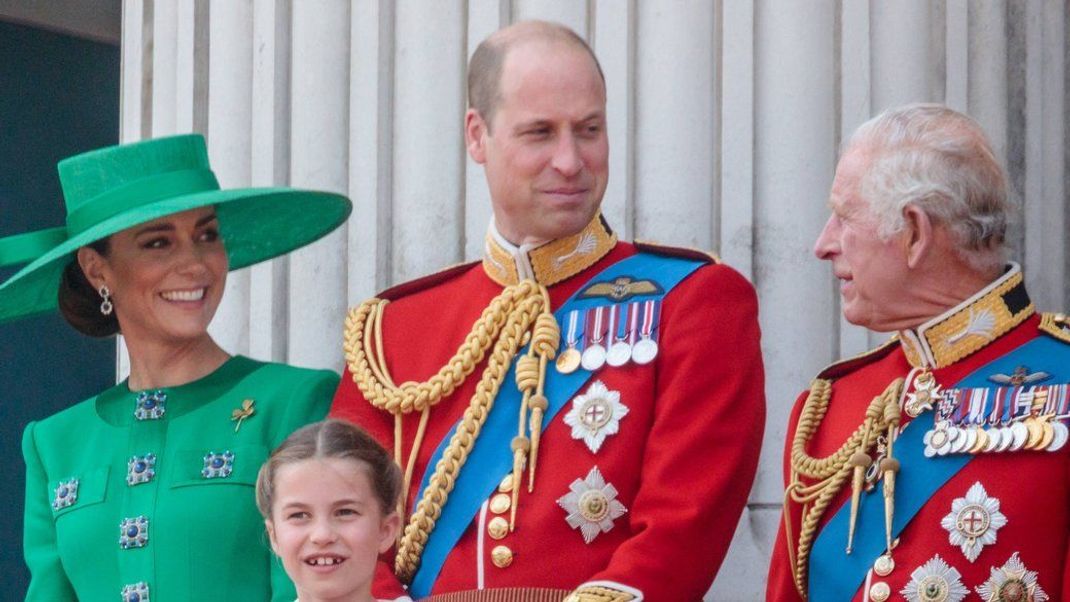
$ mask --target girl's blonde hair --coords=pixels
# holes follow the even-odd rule
[[[285,439],[272,453],[259,472],[256,485],[256,503],[263,516],[269,520],[275,496],[275,476],[281,466],[309,459],[332,458],[353,459],[363,464],[368,470],[373,489],[384,517],[395,511],[401,487],[401,473],[397,465],[382,446],[364,430],[346,421],[334,419],[330,419],[303,426]]]

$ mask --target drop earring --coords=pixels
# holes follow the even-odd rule
[[[107,316],[111,315],[114,308],[111,299],[111,294],[110,290],[106,285],[102,285],[98,291],[99,294],[102,299],[100,306],[100,311],[102,315]]]

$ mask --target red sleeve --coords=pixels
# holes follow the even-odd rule
[[[393,419],[388,413],[379,411],[366,401],[353,380],[351,373],[347,367],[344,372],[329,413],[329,417],[347,420],[360,426],[366,430],[392,453]],[[407,592],[393,573],[393,559],[395,551],[392,549],[381,556],[376,568],[371,594],[377,599],[386,600],[407,599]]]
[[[723,561],[754,480],[760,449],[765,415],[764,382],[755,290],[740,274],[721,264],[700,269],[668,295],[663,304],[655,385],[655,419],[645,445],[641,468],[641,484],[628,515],[634,535],[616,549],[606,569],[592,576],[590,582],[628,586],[642,591],[647,602],[701,600]]]
[[[802,602],[794,583],[793,570],[788,553],[784,517],[784,512],[790,512],[793,528],[798,530],[799,520],[799,510],[795,504],[782,510],[778,532],[774,545],[767,582],[766,600],[779,602],[783,601]],[[784,487],[789,483],[791,444],[802,406],[809,392],[803,392],[796,401],[789,419],[782,461]],[[792,535],[797,538],[797,532]],[[795,540],[790,545],[795,546]]]

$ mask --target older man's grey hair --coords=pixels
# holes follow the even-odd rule
[[[846,144],[845,150],[859,149],[868,154],[870,161],[860,183],[860,192],[880,219],[879,234],[886,239],[904,228],[904,208],[912,204],[923,210],[934,222],[945,225],[954,237],[959,254],[972,268],[986,272],[998,271],[1004,261],[1005,236],[1011,210],[1005,173],[980,125],[970,117],[939,104],[913,104],[883,112],[858,128]]]

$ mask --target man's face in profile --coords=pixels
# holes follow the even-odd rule
[[[592,59],[584,50],[562,42],[532,40],[517,43],[506,55],[500,82],[500,98],[489,131],[480,115],[470,116],[467,129],[469,151],[474,160],[484,165],[499,232],[513,243],[545,241],[575,234],[583,229],[598,211],[606,186],[608,174],[608,141],[605,127],[605,92],[603,82]]]

